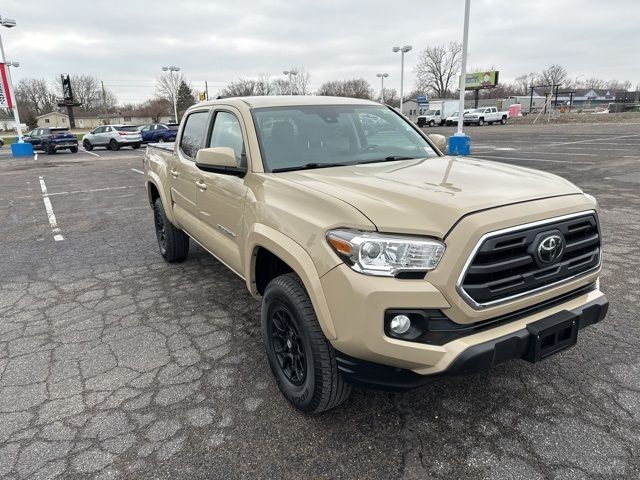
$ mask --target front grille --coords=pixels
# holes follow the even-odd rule
[[[460,293],[476,306],[484,306],[501,302],[543,289],[591,271],[598,267],[600,262],[601,246],[598,222],[594,213],[561,217],[543,222],[537,222],[514,229],[496,232],[485,236],[477,248],[473,257],[462,277],[462,281],[459,286]],[[540,242],[550,235],[556,235],[564,240],[564,249],[559,257],[546,265],[537,253]]]

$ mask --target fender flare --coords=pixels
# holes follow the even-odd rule
[[[319,275],[312,259],[300,245],[289,237],[270,227],[262,224],[255,224],[248,233],[245,248],[244,256],[247,260],[245,264],[245,276],[247,287],[253,296],[258,297],[255,278],[255,264],[257,253],[259,247],[265,248],[289,265],[302,281],[310,298],[323,333],[328,340],[335,340],[337,336],[330,312],[322,287]]]
[[[170,192],[165,188],[159,176],[156,172],[149,170],[147,173],[146,184],[148,200],[153,208],[153,204],[151,195],[150,184],[154,185],[158,192],[163,205],[164,206],[165,214],[171,223],[177,226],[179,226],[175,218],[173,211]]]

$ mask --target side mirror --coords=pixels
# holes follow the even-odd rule
[[[204,170],[215,169],[237,168],[237,163],[235,153],[233,149],[229,147],[215,147],[211,148],[204,148],[199,150],[196,156],[196,166]]]
[[[441,152],[445,153],[446,151],[447,144],[447,140],[445,136],[444,135],[436,134],[429,134],[428,137],[435,145]]]

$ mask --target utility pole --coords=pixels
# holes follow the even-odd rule
[[[103,117],[103,121],[104,121],[107,115],[106,108],[106,93],[103,80],[102,82],[101,80],[102,96],[102,101]],[[105,124],[111,123],[108,121]]]
[[[470,137],[463,133],[466,78],[467,57],[468,45],[469,22],[470,10],[470,0],[465,0],[465,6],[463,32],[463,43],[461,67],[461,71],[459,85],[459,100],[457,133],[449,138],[449,155],[470,155]]]
[[[208,83],[205,79],[205,98],[208,102],[209,98],[208,87]]]

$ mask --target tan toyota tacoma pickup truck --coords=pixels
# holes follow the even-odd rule
[[[193,106],[185,113],[174,144],[148,148],[143,163],[160,251],[166,262],[185,261],[191,238],[243,279],[250,294],[262,301],[261,322],[267,359],[281,392],[298,409],[315,414],[337,406],[348,397],[353,383],[391,390],[409,389],[446,375],[481,372],[507,360],[522,359],[535,363],[576,343],[579,330],[603,319],[609,303],[598,287],[602,255],[597,201],[569,182],[549,173],[472,158],[454,158],[442,154],[444,136],[428,136],[393,109],[370,101],[333,97],[275,96],[222,99]]]

